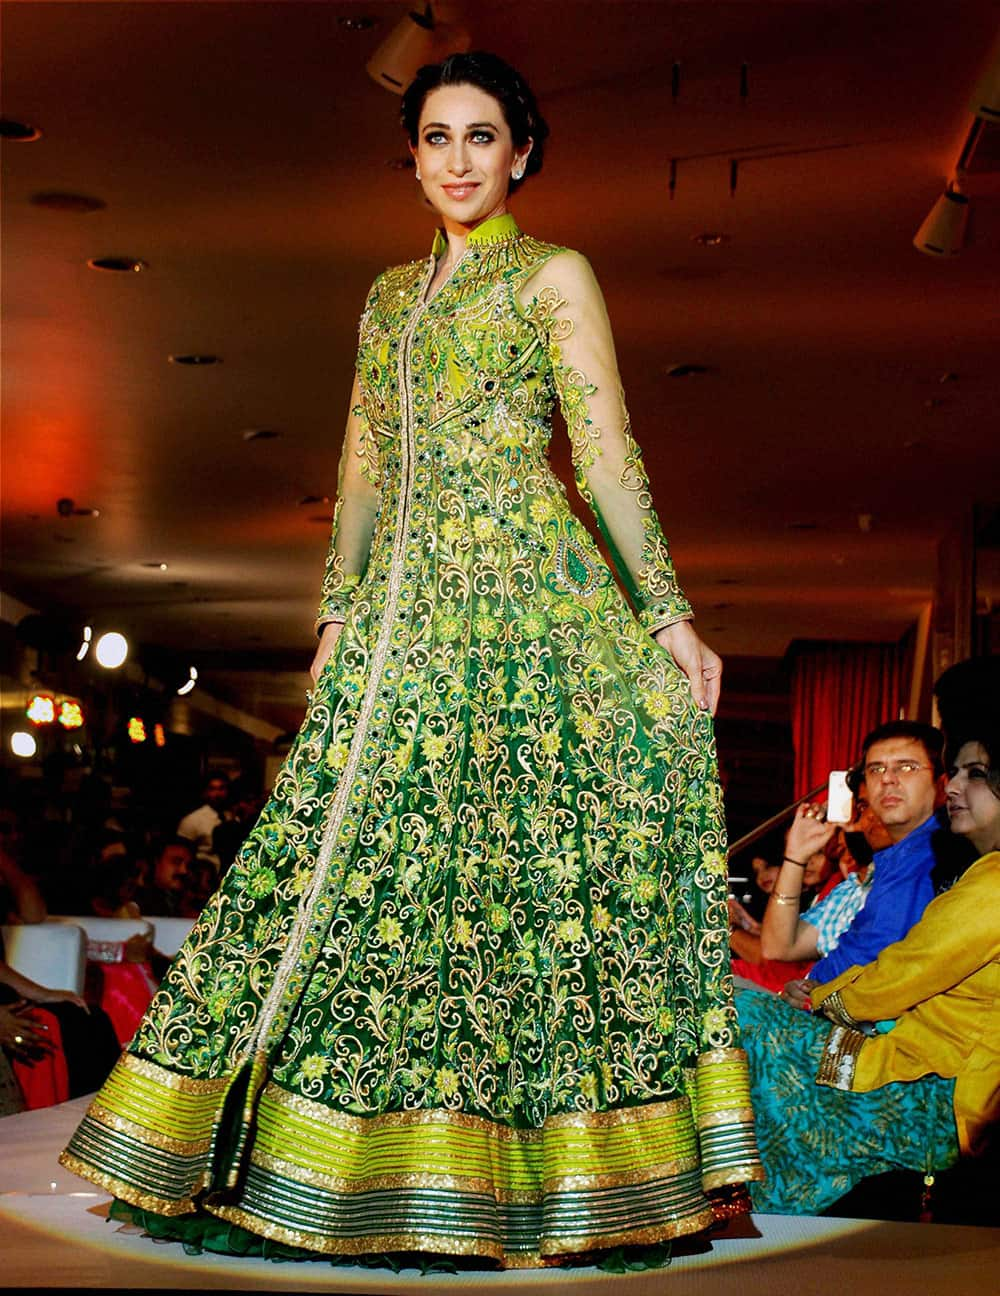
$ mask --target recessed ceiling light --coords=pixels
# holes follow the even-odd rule
[[[164,562],[151,561],[142,563],[143,567],[151,569],[157,569],[164,572],[168,570],[168,564]]]
[[[33,194],[29,200],[32,205],[55,211],[86,214],[105,209],[107,204],[99,198],[77,193],[54,191],[47,191]]]
[[[0,117],[0,138],[15,142],[33,142],[41,138],[42,134],[40,129],[29,124],[12,118]]]
[[[88,259],[87,263],[88,267],[95,270],[118,273],[137,273],[147,268],[147,263],[139,258],[124,256],[108,256]]]
[[[686,362],[669,365],[665,370],[666,376],[673,378],[682,378],[703,375],[713,372],[710,367],[696,362]]]
[[[307,506],[331,502],[330,497],[326,495],[308,495],[301,498],[298,502],[299,506]]]
[[[386,166],[390,169],[396,171],[403,171],[415,169],[415,160],[409,155],[401,156],[387,159]]]
[[[101,514],[97,508],[87,507],[77,507],[75,501],[68,497],[62,497],[56,501],[56,511],[60,517],[67,518],[76,516],[85,517],[97,517]]]
[[[358,16],[346,15],[339,15],[337,21],[339,25],[347,30],[356,31],[365,31],[370,30],[376,26],[379,20],[375,17],[359,15]]]
[[[278,430],[263,428],[251,428],[245,430],[241,433],[242,439],[247,442],[259,440],[263,440],[276,439],[282,435]]]
[[[693,236],[691,240],[700,246],[707,247],[717,247],[729,244],[732,240],[731,236],[722,232],[712,231],[706,231]]]
[[[208,353],[193,353],[191,354],[178,354],[169,356],[169,363],[190,366],[208,366],[221,363],[221,357]]]

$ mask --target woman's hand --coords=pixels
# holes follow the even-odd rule
[[[811,991],[821,982],[808,978],[797,978],[787,982],[780,993],[780,997],[790,1006],[806,1011],[811,1011]]]
[[[837,826],[826,821],[824,807],[809,803],[803,803],[798,808],[786,838],[785,847],[785,856],[805,867],[812,855],[822,851],[833,835]]]
[[[0,1046],[17,1060],[28,1062],[53,1049],[44,1027],[32,1017],[29,1005],[22,1000],[8,1005],[0,1006]]]
[[[322,669],[333,652],[337,642],[343,629],[343,622],[328,622],[323,628],[316,653],[310,668],[310,673],[313,683],[317,682]]]
[[[714,716],[719,702],[723,664],[721,658],[700,639],[689,621],[683,621],[657,631],[653,637],[659,645],[669,652],[678,666],[688,677],[694,701],[700,709],[707,710]]]
[[[89,1007],[83,998],[71,990],[41,987],[36,991],[27,995],[28,1001],[41,1005],[47,1005],[65,1002],[71,1003],[89,1013]]]

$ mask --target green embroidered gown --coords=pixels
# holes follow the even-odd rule
[[[305,720],[255,828],[167,974],[135,1038],[63,1154],[63,1163],[136,1207],[170,1217],[209,1212],[266,1238],[335,1255],[408,1251],[480,1256],[511,1267],[538,1265],[578,1251],[663,1240],[712,1223],[708,1191],[761,1177],[730,989],[724,823],[710,717],[693,706],[687,680],[650,632],[691,614],[676,581],[623,403],[606,314],[584,258],[522,234],[508,214],[476,228],[453,275],[428,303],[435,256],[388,270],[375,281],[361,321],[357,375],[318,623],[341,619],[345,626],[314,690]],[[545,457],[557,400],[569,430],[578,485],[597,516],[633,611]]]

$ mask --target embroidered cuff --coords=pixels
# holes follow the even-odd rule
[[[818,1084],[843,1090],[852,1090],[858,1054],[865,1041],[865,1036],[855,1031],[838,1025],[832,1027],[822,1054],[816,1078]]]
[[[659,599],[640,611],[638,619],[645,630],[651,635],[662,629],[686,620],[693,620],[695,615],[692,606],[679,590],[669,598]]]

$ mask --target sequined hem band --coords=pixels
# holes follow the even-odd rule
[[[230,1080],[193,1081],[126,1054],[87,1113],[61,1163],[135,1206],[171,1217],[202,1209],[272,1239],[326,1254],[357,1254],[402,1249],[489,1257],[508,1267],[532,1267],[553,1256],[661,1241],[706,1229],[714,1217],[705,1191],[763,1177],[753,1145],[743,1052],[736,1049],[704,1054],[691,1073],[690,1094],[633,1108],[556,1114],[540,1128],[518,1129],[475,1115],[439,1109],[396,1112],[364,1117],[340,1113],[271,1082],[262,1086],[243,1167],[229,1179],[212,1160],[227,1141],[217,1138]],[[235,1191],[216,1191],[223,1180]]]

